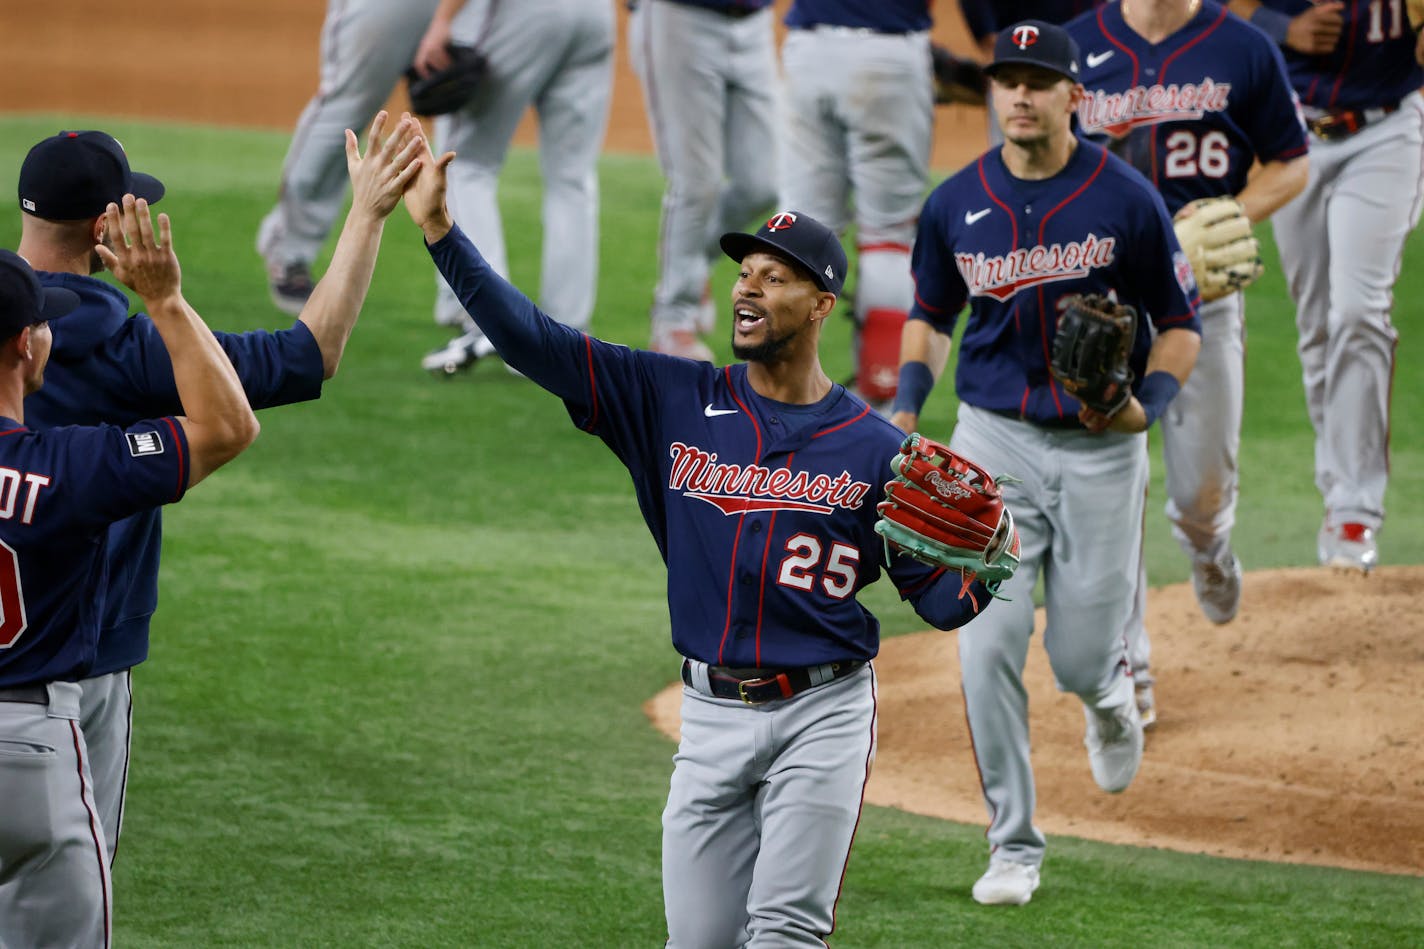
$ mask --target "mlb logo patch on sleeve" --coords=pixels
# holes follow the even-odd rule
[[[125,432],[132,457],[163,454],[164,450],[163,443],[157,431],[148,432]]]

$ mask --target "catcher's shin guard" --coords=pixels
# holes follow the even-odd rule
[[[891,402],[896,395],[899,371],[901,335],[907,316],[903,311],[882,308],[869,310],[859,328],[856,380],[860,396],[870,403]]]

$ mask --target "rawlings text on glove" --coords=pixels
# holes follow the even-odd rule
[[[1251,225],[1240,203],[1230,195],[1196,200],[1182,207],[1174,218],[1174,227],[1179,242],[1191,265],[1203,302],[1219,299],[1244,288],[1260,277],[1264,270],[1257,241],[1252,232]]]
[[[998,482],[983,469],[952,452],[948,447],[913,433],[906,438],[891,464],[898,476],[885,485],[886,499],[876,507],[880,517],[873,528],[884,538],[889,548],[931,565],[960,570],[963,581],[961,597],[976,578],[984,582],[993,595],[1019,565],[1019,540],[1010,511],[1004,506]]]
[[[1077,399],[1089,408],[1109,418],[1117,414],[1127,403],[1131,395],[1132,372],[1129,360],[1136,333],[1136,312],[1132,307],[1120,304],[1102,294],[1070,296],[1059,319],[1051,353],[1051,371]]]

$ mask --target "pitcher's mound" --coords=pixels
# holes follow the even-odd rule
[[[1364,577],[1314,568],[1247,573],[1240,614],[1229,626],[1215,626],[1201,616],[1188,583],[1151,591],[1148,614],[1159,719],[1149,738],[1143,766],[1130,790],[1118,796],[1104,794],[1093,783],[1082,743],[1084,722],[1077,698],[1056,692],[1038,634],[1026,669],[1038,796],[1037,822],[1042,831],[1188,852],[1424,875],[1424,568],[1391,566]],[[954,633],[932,631],[888,639],[875,666],[879,677],[880,745],[866,801],[966,823],[987,822],[965,722]],[[677,736],[680,682],[649,700],[645,708],[661,731]]]

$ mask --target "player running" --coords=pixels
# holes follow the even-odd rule
[[[924,205],[913,256],[917,298],[906,327],[894,421],[911,431],[947,357],[957,315],[967,302],[970,311],[956,368],[959,414],[949,447],[1023,479],[1002,489],[1023,541],[1021,568],[1003,588],[1007,600],[958,635],[962,682],[972,740],[989,814],[990,867],[973,888],[973,899],[984,904],[1025,904],[1037,888],[1046,841],[1033,823],[1035,789],[1029,754],[1028,710],[1022,675],[1034,623],[1034,587],[1042,571],[1047,619],[1044,642],[1058,687],[1082,699],[1090,764],[1095,781],[1109,793],[1126,790],[1141,764],[1143,736],[1122,636],[1132,601],[1148,467],[1145,431],[1162,413],[1192,369],[1200,342],[1195,286],[1160,197],[1140,174],[1104,149],[1076,138],[1069,124],[1083,98],[1077,45],[1064,30],[1041,21],[1023,21],[998,33],[989,89],[1006,141],[936,188]],[[1136,380],[1133,394],[1116,414],[1107,418],[1081,406],[1050,374],[1049,359],[1059,315],[1076,294],[1107,294],[1138,312],[1130,362]]]
[[[1326,509],[1316,540],[1320,564],[1367,573],[1378,563],[1377,535],[1384,522],[1389,460],[1390,398],[1398,333],[1390,318],[1405,242],[1419,220],[1424,200],[1424,73],[1415,57],[1423,43],[1405,15],[1405,0],[1352,0],[1313,7],[1304,0],[1271,0],[1263,4],[1233,0],[1232,7],[1279,39],[1310,133],[1310,175],[1305,189],[1273,218],[1273,228],[1288,286],[1297,309],[1298,348],[1308,413],[1315,432],[1315,481]],[[1308,54],[1299,51],[1301,34],[1317,37]]]
[[[69,427],[42,433],[25,427],[23,397],[41,386],[51,349],[50,321],[78,308],[80,296],[62,288],[43,288],[23,257],[0,250],[0,471],[7,501],[0,509],[0,803],[0,946],[109,947],[111,936],[111,883],[103,827],[97,815],[84,732],[80,729],[80,679],[95,661],[104,594],[105,556],[110,524],[144,510],[181,499],[187,490],[253,443],[259,427],[231,363],[197,313],[183,300],[168,218],[161,214],[155,236],[146,202],[128,195],[104,213],[109,241],[90,249],[144,300],[168,355],[185,414],[138,421],[128,426]]]
[[[420,174],[405,199],[438,267],[507,363],[562,399],[578,427],[601,438],[629,469],[643,516],[666,562],[673,643],[683,657],[682,733],[663,822],[663,881],[670,946],[817,945],[829,933],[875,747],[878,622],[856,599],[856,593],[885,573],[925,620],[943,629],[969,622],[990,600],[985,586],[896,555],[883,564],[884,546],[874,530],[877,503],[904,435],[822,371],[817,342],[845,279],[846,257],[834,233],[806,215],[782,211],[754,235],[726,234],[720,246],[742,266],[734,291],[732,347],[742,363],[717,369],[707,362],[613,346],[553,321],[496,274],[450,217],[443,200],[445,156]]]
[[[1180,547],[1191,558],[1193,587],[1203,613],[1214,623],[1229,623],[1237,613],[1241,589],[1241,562],[1230,546],[1239,490],[1238,463],[1245,377],[1245,315],[1243,287],[1260,274],[1259,252],[1249,226],[1264,220],[1303,189],[1308,174],[1305,133],[1280,53],[1264,35],[1212,0],[1143,0],[1130,6],[1110,4],[1078,17],[1065,27],[1084,53],[1084,97],[1077,112],[1081,131],[1102,138],[1155,184],[1174,219],[1203,297],[1201,350],[1192,374],[1160,422],[1166,475],[1166,512]],[[1136,604],[1127,631],[1144,725],[1156,720],[1149,663],[1150,646],[1145,628],[1146,566],[1141,567]],[[1231,243],[1213,249],[1219,261],[1209,265],[1196,253],[1215,233]]]

